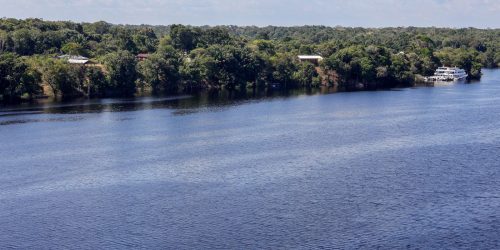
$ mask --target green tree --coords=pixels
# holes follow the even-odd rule
[[[5,31],[0,29],[0,53],[7,50],[8,46],[8,44],[10,40],[9,34]]]
[[[47,58],[42,61],[41,70],[42,68],[42,78],[44,82],[48,84],[52,91],[54,96],[61,96],[64,98],[82,96],[84,93],[82,89],[82,84],[84,80],[80,73],[81,69],[78,67],[73,66],[62,60]]]
[[[294,72],[294,80],[300,84],[300,85],[309,87],[313,86],[313,82],[314,78],[318,77],[318,73],[317,72],[314,64],[308,62],[304,62],[306,63],[303,63],[299,66],[298,71]]]
[[[158,39],[154,31],[150,28],[145,28],[140,30],[137,34],[133,35],[133,41],[135,44],[139,52],[146,53],[151,53],[155,51],[158,44]]]
[[[92,96],[105,97],[106,95],[106,90],[109,89],[109,85],[105,75],[103,71],[99,68],[95,67],[89,67],[86,71],[86,88],[87,92],[86,95],[89,96],[94,97]]]
[[[60,49],[66,54],[71,55],[77,56],[75,55],[87,55],[87,53],[82,45],[79,44],[74,42],[71,42],[66,44]]]
[[[207,47],[211,45],[227,45],[232,44],[233,40],[229,33],[227,29],[220,27],[213,27],[215,28],[210,28],[202,32],[201,35],[200,39],[197,43],[203,45],[203,47]]]
[[[298,70],[298,64],[294,56],[289,54],[279,54],[272,58],[271,57],[272,62],[273,72],[272,77],[273,75],[273,80],[279,83],[284,84],[285,87],[292,86],[294,82],[293,77],[294,72]]]
[[[186,60],[180,68],[180,73],[182,81],[182,85],[186,91],[191,92],[194,90],[198,90],[204,87],[205,83],[204,78],[206,69],[203,64],[199,60],[195,59]]]
[[[249,48],[247,47],[240,47],[229,45],[223,46],[217,45],[213,45],[206,50],[208,57],[205,61],[206,63],[208,82],[214,83],[221,87],[223,86],[229,89],[234,89],[239,86],[246,87],[247,83],[256,81],[263,64],[262,59]]]
[[[152,55],[147,59],[139,64],[139,70],[142,80],[151,86],[154,92],[157,93],[162,92],[173,93],[179,90],[180,80],[179,68],[180,66],[181,60],[177,52],[171,47],[166,47],[157,53]]]
[[[24,73],[21,78],[22,92],[23,94],[27,94],[28,95],[29,99],[33,99],[35,95],[41,94],[43,90],[42,89],[41,85],[42,81],[42,75],[38,70],[28,66],[27,70]]]
[[[13,32],[12,35],[13,51],[21,55],[30,55],[35,54],[36,50],[37,40],[36,36],[39,32],[35,30],[25,29],[20,29]]]
[[[12,53],[4,53],[0,55],[0,95],[2,100],[7,102],[20,100],[21,97],[26,94],[31,98],[36,94],[41,92],[40,82],[41,82],[40,74],[32,68],[21,58]]]
[[[170,35],[172,43],[174,48],[188,52],[196,48],[198,43],[200,40],[201,34],[200,30],[184,26],[185,25],[172,25],[170,28]]]
[[[136,81],[138,78],[138,74],[136,68],[137,63],[134,55],[127,51],[123,51],[112,52],[105,56],[104,60],[106,68],[108,72],[107,77],[109,82],[109,86],[106,90],[106,94],[110,96],[133,96],[136,91]]]
[[[408,58],[403,54],[395,54],[397,55],[393,55],[391,59],[392,63],[389,70],[390,70],[392,78],[398,83],[408,84],[412,84],[414,81],[414,76],[412,72],[410,70],[410,63],[408,62]]]

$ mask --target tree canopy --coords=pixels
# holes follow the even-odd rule
[[[472,78],[481,78],[481,67],[498,67],[500,63],[500,29],[396,28],[355,28],[314,26],[292,27],[240,27],[236,26],[198,27],[180,25],[162,26],[134,25],[115,25],[104,22],[89,23],[57,22],[34,19],[23,20],[4,18],[0,20],[0,99],[10,101],[42,94],[42,87],[46,86],[56,95],[69,97],[76,96],[131,96],[139,89],[150,88],[155,92],[177,93],[205,88],[224,88],[232,89],[250,86],[257,87],[272,83],[280,83],[286,87],[315,86],[322,84],[336,84],[347,88],[361,84],[369,88],[390,87],[398,85],[412,85],[418,75],[430,75],[440,65],[457,66],[465,69]],[[55,57],[64,54],[90,57],[94,62],[92,67],[70,64]],[[298,54],[320,55],[326,59],[318,65],[298,62]],[[135,57],[140,53],[149,55],[145,60],[139,60]]]

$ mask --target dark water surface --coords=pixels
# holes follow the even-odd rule
[[[483,81],[473,84],[451,84],[435,87],[373,92],[344,93],[325,95],[298,95],[293,93],[286,97],[213,98],[205,96],[168,99],[140,98],[133,100],[108,100],[3,108],[0,112],[0,248],[67,249],[116,249],[133,248],[156,249],[196,249],[219,248],[246,249],[272,248],[425,249],[500,249],[500,71],[486,70]]]

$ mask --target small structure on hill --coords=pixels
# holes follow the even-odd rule
[[[323,61],[324,58],[322,56],[316,55],[299,55],[298,57],[299,61],[304,62],[310,62],[316,65],[319,65],[320,62]]]
[[[136,56],[136,58],[138,61],[143,61],[147,59],[151,56],[151,54],[143,53],[139,54]]]
[[[63,55],[62,56],[58,56],[59,59],[67,60],[68,63],[73,64],[77,64],[84,65],[88,63],[89,62],[89,58],[81,56]]]
[[[71,64],[81,64],[83,65],[88,63],[89,61],[89,59],[70,59],[67,61]]]

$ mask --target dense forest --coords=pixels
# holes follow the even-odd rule
[[[304,86],[311,87],[323,84],[346,89],[360,88],[365,89],[412,85],[424,76],[431,75],[440,65],[457,66],[465,69],[472,79],[480,79],[482,67],[494,68],[500,66],[500,29],[397,28],[385,28],[379,29],[314,26],[292,27],[239,27],[235,26],[197,27],[179,25],[163,26],[153,26],[115,25],[104,22],[89,23],[57,22],[34,19],[21,20],[0,18],[0,98],[4,103],[50,95],[67,98],[84,96],[95,97],[132,96],[139,91],[150,91],[171,94],[196,91],[208,88],[264,88],[270,84],[279,84],[287,88]],[[91,59],[88,65],[76,65],[60,59],[60,55],[83,56]],[[320,55],[325,59],[318,65],[298,61],[299,54]],[[140,54],[146,55],[141,59],[136,56]]]

